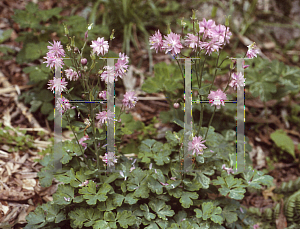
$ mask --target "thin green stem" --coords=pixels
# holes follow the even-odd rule
[[[216,109],[216,106],[215,106],[212,116],[209,122],[207,130],[205,136],[204,140],[206,140],[207,135],[209,130],[209,128],[213,119]]]

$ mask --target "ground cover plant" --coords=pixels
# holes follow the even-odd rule
[[[88,35],[91,25],[87,28],[83,48],[77,47],[70,36],[66,51],[58,40],[50,43],[45,61],[47,67],[56,68],[66,67],[62,80],[54,78],[48,82],[50,91],[65,92],[64,96],[58,99],[61,113],[75,136],[75,140],[63,142],[62,169],[55,170],[54,160],[56,152],[45,156],[41,163],[45,166],[39,174],[40,181],[43,186],[50,186],[54,177],[61,183],[51,201],[38,207],[27,216],[28,223],[25,228],[158,228],[248,228],[257,226],[256,222],[246,215],[246,209],[242,208],[238,200],[243,199],[246,189],[250,187],[257,189],[272,185],[273,178],[258,171],[249,166],[247,171],[241,172],[235,171],[235,147],[221,134],[217,133],[211,125],[216,109],[220,109],[227,97],[225,93],[229,86],[235,89],[245,85],[244,75],[234,73],[235,63],[231,64],[230,72],[231,79],[224,90],[212,90],[217,71],[227,58],[219,61],[221,49],[228,43],[231,35],[227,25],[216,25],[214,21],[204,19],[197,24],[193,13],[192,21],[194,29],[185,38],[183,43],[179,34],[171,32],[163,38],[158,30],[149,40],[153,49],[170,53],[176,61],[184,46],[193,50],[197,56],[209,57],[213,52],[217,54],[217,60],[211,83],[208,91],[202,88],[204,61],[201,70],[195,69],[198,95],[209,98],[213,112],[207,127],[202,125],[204,108],[201,104],[199,124],[195,126],[188,148],[193,158],[193,165],[198,171],[183,173],[177,171],[182,170],[184,130],[166,133],[167,143],[162,143],[153,139],[144,139],[138,147],[137,159],[128,158],[116,147],[116,152],[105,152],[107,123],[116,120],[116,141],[120,140],[120,136],[130,131],[126,119],[129,115],[124,113],[123,107],[133,108],[138,101],[134,92],[127,92],[124,96],[122,108],[116,108],[116,115],[105,110],[105,104],[77,107],[68,103],[72,98],[66,79],[70,81],[79,81],[83,86],[90,101],[97,97],[106,100],[108,96],[105,90],[99,89],[100,79],[106,83],[122,78],[128,68],[128,56],[119,52],[119,58],[114,69],[104,65],[100,71],[97,85],[93,89],[89,83],[89,71],[95,67],[97,56],[105,57],[110,46],[103,36],[91,41],[91,64],[83,55],[83,49],[88,45]],[[179,63],[180,73],[176,84],[168,83],[171,78],[167,67],[161,65],[156,67],[156,77],[167,76],[157,81],[158,85],[150,85],[159,90],[161,85],[168,98],[175,99],[175,95],[168,94],[184,85],[184,75]],[[256,57],[258,51],[255,44],[251,44],[245,56],[251,58]],[[75,111],[90,118],[83,123],[69,119],[75,116]],[[100,172],[113,166],[121,172]],[[72,60],[67,62],[62,57],[69,56]],[[174,103],[174,110],[179,108],[180,103]],[[67,37],[69,28],[65,28]],[[183,121],[177,118],[178,123]],[[200,64],[195,61],[194,65]]]

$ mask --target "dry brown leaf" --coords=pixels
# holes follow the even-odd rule
[[[4,190],[0,192],[0,200],[20,201],[25,200],[32,198],[35,194],[35,192],[34,191],[22,192],[18,192],[11,189],[9,190]]]
[[[267,200],[269,196],[270,197],[273,198],[274,195],[273,190],[277,187],[273,186],[268,189],[262,191],[262,194],[265,200]]]
[[[34,188],[36,185],[36,180],[31,178],[29,179],[24,179],[22,180],[23,184],[22,188],[28,190],[34,190]]]

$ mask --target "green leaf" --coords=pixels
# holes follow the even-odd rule
[[[123,201],[125,198],[123,195],[116,193],[114,194],[113,195],[113,203],[117,206],[121,206]]]
[[[198,194],[195,192],[183,192],[183,193],[179,201],[184,208],[189,208],[193,203],[192,199],[196,199],[198,198]]]
[[[86,186],[79,190],[79,194],[84,194],[83,197],[87,200],[86,202],[90,205],[95,205],[98,199],[101,202],[106,201],[108,197],[106,195],[110,190],[112,188],[109,184],[105,183],[101,185],[101,187],[97,193],[96,192],[96,184],[93,182],[89,182],[88,187],[86,187]]]
[[[131,205],[136,204],[138,200],[139,199],[135,198],[133,193],[130,193],[126,195],[125,200],[124,202]]]
[[[115,214],[112,212],[105,212],[104,215],[104,220],[109,221],[115,221]]]
[[[223,208],[222,215],[224,217],[227,222],[228,223],[230,224],[237,221],[238,220],[238,216],[236,212],[237,207],[233,205],[227,205]]]
[[[37,111],[40,106],[41,106],[43,102],[38,100],[34,100],[30,102],[31,107],[29,111],[33,113]]]
[[[45,115],[50,113],[51,111],[52,113],[54,109],[53,104],[48,102],[44,102],[41,107],[41,113]]]
[[[140,208],[143,212],[144,216],[146,220],[150,221],[156,217],[155,214],[151,213],[149,210],[148,206],[146,204],[142,204],[141,206],[140,204]]]
[[[150,208],[158,215],[158,217],[164,220],[168,220],[166,216],[171,217],[176,213],[172,210],[171,211],[171,206],[165,204],[165,202],[157,199],[153,199],[155,200],[151,200],[149,203]]]
[[[202,218],[203,214],[201,210],[199,209],[194,209],[194,210],[196,213],[196,217],[198,218]]]
[[[97,220],[93,226],[93,229],[111,229],[106,221],[102,220],[98,220],[98,222]]]
[[[148,180],[148,186],[152,192],[157,194],[159,195],[163,193],[163,186],[154,178],[152,177],[154,176],[150,176]]]
[[[295,151],[294,144],[291,138],[287,135],[285,131],[281,129],[277,130],[270,135],[271,138],[275,143],[278,147],[287,152],[295,158]]]
[[[222,213],[222,209],[219,207],[218,207],[214,209],[212,213],[211,218],[212,221],[221,225],[223,221],[224,220],[222,216],[219,215]]]
[[[28,216],[26,216],[26,219],[29,224],[35,225],[36,228],[41,228],[46,225],[47,222],[46,222],[44,210],[40,207],[42,206],[38,206],[35,210],[34,212],[30,212]]]
[[[201,184],[204,189],[208,189],[209,188],[210,178],[204,175],[203,172],[200,172],[196,171],[195,174],[195,179]]]
[[[8,39],[10,38],[11,34],[13,31],[13,29],[8,29],[3,32],[3,30],[0,30],[0,43],[2,43]]]
[[[132,212],[125,210],[121,212],[117,212],[117,216],[116,219],[118,223],[119,223],[122,228],[128,228],[128,224],[130,226],[134,225],[136,221],[136,217],[132,214]]]
[[[69,185],[64,184],[60,184],[58,187],[57,191],[53,195],[53,200],[56,204],[61,205],[69,205],[74,197],[74,188]],[[72,200],[68,201],[67,201],[63,198],[69,198]]]
[[[82,228],[85,221],[87,221],[86,215],[85,213],[87,209],[85,208],[76,208],[75,210],[71,210],[68,215],[70,217],[71,223],[77,227]]]

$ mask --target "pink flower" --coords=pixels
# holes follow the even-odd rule
[[[92,41],[92,45],[89,46],[93,48],[93,52],[95,53],[96,52],[99,57],[100,52],[102,54],[100,55],[105,55],[108,51],[109,48],[108,41],[104,41],[104,37],[100,38],[99,36],[96,41]]]
[[[234,173],[233,169],[231,168],[227,168],[225,164],[223,164],[222,167],[222,169],[227,171],[228,175],[230,175],[230,173]]]
[[[226,43],[229,43],[229,40],[232,34],[229,30],[228,26],[227,28],[223,25],[217,25],[212,31],[211,35],[215,38],[216,38],[220,41],[218,42],[224,43],[224,40],[226,40]],[[225,39],[225,35],[226,33],[226,37]]]
[[[159,182],[164,186],[170,185],[167,183]]]
[[[107,85],[108,81],[111,83],[115,82],[114,81],[114,74],[115,76],[114,72],[113,67],[108,66],[104,66],[104,70],[105,69],[107,70],[105,71],[101,74],[101,80],[106,82]]]
[[[66,71],[65,69],[66,78],[70,80],[70,81],[74,81],[78,80],[78,76],[77,72],[72,69],[67,69]]]
[[[104,123],[105,123],[106,120],[113,120],[114,118],[114,113],[109,110],[108,109],[108,113],[107,111],[100,112],[97,114],[96,115],[96,119],[99,119],[100,126],[101,125]]]
[[[135,96],[135,92],[131,91],[133,92],[126,92],[124,96],[124,100],[123,98],[122,102],[125,107],[132,108],[134,107],[136,102],[137,102],[137,97]]]
[[[114,163],[117,163],[117,158],[116,160],[114,152],[108,152],[108,155],[106,152],[105,155],[102,160],[104,162],[109,166],[114,166]]]
[[[124,76],[128,68],[128,65],[127,65],[129,61],[129,57],[124,54],[120,54],[122,53],[120,51],[119,56],[122,59],[118,59],[117,63],[115,65],[115,71],[116,73],[115,78],[116,82],[117,80],[118,75],[121,79]]]
[[[86,180],[85,181],[78,185],[81,186],[87,186],[89,182],[90,181]]]
[[[232,78],[233,78],[229,85],[230,86],[234,88],[235,91],[237,87],[239,91],[240,87],[245,86],[245,79],[241,72],[237,73],[239,74],[233,73]]]
[[[106,91],[101,91],[99,94],[99,98],[104,98],[102,99],[107,100]]]
[[[79,140],[79,144],[81,144],[84,148],[85,151],[87,147],[87,145],[88,144],[83,142],[90,139],[88,135],[86,135],[84,136]]]
[[[59,104],[58,109],[58,111],[62,114],[69,109],[70,109],[70,108],[73,109],[76,107],[74,106],[71,108],[71,103],[70,105],[68,98],[67,100],[63,95],[62,98],[58,98],[57,100],[58,106]]]
[[[212,105],[216,105],[218,110],[219,108],[220,110],[220,107],[221,103],[224,107],[225,106],[224,102],[227,98],[226,94],[223,92],[221,92],[223,91],[219,89],[216,91],[211,91],[209,95],[208,94],[208,99],[211,101],[208,103],[212,103]]]
[[[206,50],[206,53],[204,54],[208,54],[210,56],[212,52],[216,51],[217,53],[221,47],[222,44],[217,40],[214,39],[208,42],[203,42],[200,44],[200,48]]]
[[[61,81],[61,79],[57,79],[54,77],[53,76],[53,80],[49,80],[48,86],[49,85],[48,89],[50,89],[52,91],[57,90],[59,94],[66,89],[67,89],[66,87],[68,83],[69,82],[65,82],[65,78],[64,77]]]
[[[49,50],[48,52],[49,54],[53,54],[56,57],[63,57],[65,56],[65,52],[63,48],[63,45],[61,45],[61,41],[57,41],[56,43],[53,39],[53,44],[49,42],[51,45],[52,46],[47,46],[48,50]]]
[[[258,229],[259,228],[259,224],[258,223],[254,225],[253,224],[253,229]]]
[[[57,57],[52,53],[50,53],[48,52],[46,57],[43,57],[47,60],[42,63],[47,63],[47,66],[46,67],[50,66],[48,67],[52,68],[54,67],[58,68],[61,68],[62,66],[63,65],[64,65],[62,58],[58,57]]]
[[[182,44],[180,42],[180,35],[176,34],[172,32],[163,38],[167,39],[163,41],[163,49],[167,50],[166,51],[165,53],[167,54],[170,50],[172,55],[178,55],[176,54],[180,53],[180,49],[183,48]]]
[[[172,177],[169,179],[176,181],[176,177]]]
[[[151,46],[150,49],[155,49],[157,54],[158,49],[160,49],[160,52],[163,48],[162,47],[163,45],[162,36],[159,30],[156,33],[155,31],[155,35],[153,35],[149,38],[149,42]]]
[[[248,50],[246,54],[247,57],[253,59],[251,58],[257,57],[257,55],[259,52],[259,50],[256,45],[255,42],[254,43],[246,47],[248,47]]]
[[[202,143],[206,142],[206,140],[202,140],[202,137],[200,136],[198,137],[194,137],[192,142],[189,142],[188,146],[189,146],[188,150],[193,150],[193,155],[194,155],[196,151],[197,157],[199,154],[203,154],[203,147],[204,149],[208,148]]]
[[[199,22],[199,31],[200,33],[204,33],[203,35],[203,39],[206,39],[207,36],[212,36],[212,32],[213,30],[216,26],[214,21],[210,19],[211,20],[206,21],[206,20],[204,17],[202,22]]]
[[[185,41],[185,45],[190,48],[195,49],[197,48],[198,44],[198,36],[196,36],[190,33],[188,33],[186,38]]]

